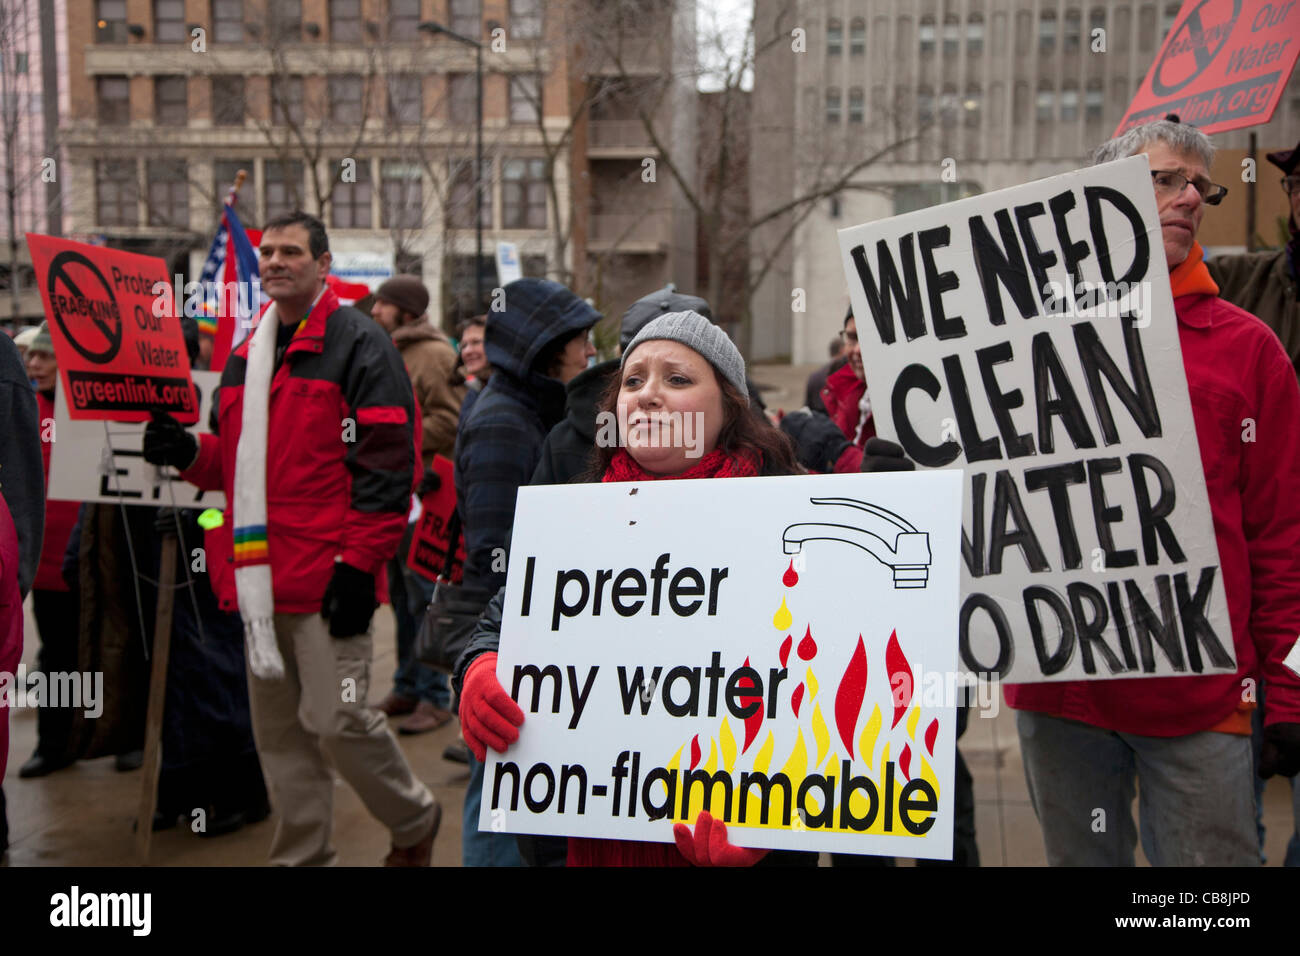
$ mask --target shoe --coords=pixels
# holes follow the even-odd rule
[[[391,692],[377,704],[376,708],[390,717],[407,715],[415,711],[419,702],[415,699],[406,697],[395,692]]]
[[[422,840],[412,846],[404,848],[393,847],[384,862],[384,867],[427,867],[431,865],[432,848],[440,826],[442,811],[441,805],[435,802],[433,818],[429,832]]]
[[[234,832],[243,827],[246,822],[245,812],[240,810],[220,812],[217,808],[212,808],[212,813],[207,822],[205,829],[198,832],[199,837],[210,838],[220,836]]]
[[[65,759],[54,760],[36,752],[19,769],[19,778],[35,778],[44,776],[69,766],[73,761]]]
[[[143,763],[143,749],[118,754],[115,759],[115,769],[119,772],[127,772],[139,769]]]
[[[468,746],[462,741],[458,740],[448,745],[445,749],[442,756],[444,760],[467,765],[469,764],[470,752]]]
[[[438,729],[448,723],[452,718],[452,714],[448,711],[437,707],[427,701],[420,701],[411,716],[406,719],[398,728],[399,734],[410,735],[419,734]]]

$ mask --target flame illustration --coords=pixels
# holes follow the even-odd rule
[[[886,666],[894,698],[894,714],[891,729],[896,727],[911,702],[913,691],[913,676],[911,668],[898,642],[896,630],[893,630],[889,639],[886,650]]]
[[[789,568],[784,574],[782,580],[785,587],[794,587],[799,581],[799,576],[793,567],[793,563],[791,559]]]
[[[879,769],[882,778],[885,771],[886,766],[889,760],[890,745],[888,741],[886,741],[882,751]]]
[[[859,716],[864,698],[868,667],[863,639],[859,634],[858,642],[837,690],[834,710],[836,727],[847,751],[852,755],[853,749],[852,736]],[[869,748],[863,752],[864,758],[870,766]],[[874,745],[874,734],[871,743]]]
[[[792,635],[787,634],[780,647],[779,658],[782,668],[787,667],[788,658],[792,645]]]
[[[909,744],[905,743],[898,762],[898,764],[906,778],[911,779],[910,768],[912,753]]]
[[[929,784],[937,795],[940,791],[939,783],[937,777],[929,763],[922,756],[920,759],[921,764],[919,776]]]
[[[915,733],[920,715],[920,707],[913,707],[906,724],[907,732],[910,739],[915,740]]]
[[[783,595],[780,606],[773,619],[773,626],[778,630],[787,630],[790,626],[792,622],[792,616],[786,604],[785,599]]]
[[[736,749],[736,742],[726,717],[724,717],[720,730],[721,754],[725,769],[729,774],[733,770],[737,754]]]
[[[710,751],[708,761],[705,763],[704,770],[711,775],[717,770],[717,751],[716,742],[710,739]]]
[[[747,707],[752,704],[759,704],[754,713],[744,719],[744,727],[745,737],[742,752],[747,752],[750,746],[756,738],[764,718],[763,699],[760,695],[749,695],[738,698],[742,708]],[[737,682],[737,687],[743,689],[756,690],[755,684],[752,678],[746,676],[741,678]],[[744,666],[750,666],[750,660],[747,656]]]
[[[815,700],[819,688],[819,684],[811,668],[807,668],[805,680],[809,690],[809,700]]]
[[[814,705],[812,724],[814,738],[817,746],[817,756],[814,764],[819,766],[829,747],[830,736],[819,705]]]
[[[937,718],[932,720],[925,733],[924,740],[927,751],[933,756],[934,746],[939,727]]]
[[[793,693],[791,703],[793,712],[796,718],[799,716],[799,712],[801,705],[805,688],[804,684],[800,684]]]
[[[808,624],[804,638],[799,643],[797,650],[799,656],[802,660],[807,661],[811,660],[817,653],[817,646],[815,642],[811,637],[810,628]]]
[[[770,729],[767,738],[757,754],[754,761],[754,771],[762,773],[766,773],[770,764],[774,749],[774,735]]]
[[[701,750],[699,745],[698,734],[691,739],[691,757],[689,769],[694,770],[697,766],[701,757]]]
[[[882,716],[879,706],[876,705],[859,739],[859,751],[866,766],[871,768],[874,746],[882,724]],[[852,753],[851,745],[849,752]]]
[[[832,777],[837,774],[839,760],[837,752],[832,752],[829,757],[825,765],[823,772],[823,776]]]

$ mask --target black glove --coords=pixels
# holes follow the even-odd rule
[[[331,637],[344,638],[363,634],[368,630],[374,610],[378,606],[375,597],[375,581],[374,576],[343,562],[336,562],[332,578],[323,597],[321,615],[328,621]]]
[[[915,463],[906,456],[902,447],[897,444],[878,437],[871,437],[866,443],[860,469],[861,472],[872,472],[911,471],[915,470]]]
[[[422,499],[427,495],[440,489],[442,481],[441,477],[438,472],[431,468],[426,468],[422,478],[417,489],[417,496]]]
[[[1261,778],[1266,779],[1276,774],[1283,777],[1291,777],[1300,772],[1300,723],[1276,723],[1264,728],[1259,765],[1259,774]]]
[[[154,411],[150,422],[146,425],[143,442],[143,458],[153,465],[169,465],[179,470],[184,470],[194,463],[198,456],[199,446],[198,440],[181,425],[169,413]]]
[[[781,420],[780,427],[794,442],[798,461],[811,470],[826,473],[833,472],[836,461],[851,444],[835,422],[824,413],[800,410],[786,414]]]

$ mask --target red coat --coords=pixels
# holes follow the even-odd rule
[[[52,445],[55,434],[52,424],[54,417],[54,403],[45,393],[37,391],[37,398],[40,423],[41,447],[46,490],[45,521],[42,549],[33,589],[67,592],[68,587],[62,576],[61,570],[65,553],[71,533],[76,524],[79,510],[79,503],[75,501],[53,501],[48,498],[50,460]]]
[[[1158,737],[1179,736],[1207,730],[1227,721],[1242,729],[1243,682],[1248,676],[1268,682],[1265,723],[1300,722],[1300,679],[1280,663],[1300,635],[1300,392],[1293,369],[1277,337],[1261,320],[1213,295],[1191,294],[1174,298],[1180,342],[1228,604],[1238,668],[1235,674],[1010,685],[1004,690],[1010,707],[1047,713],[1118,731]],[[1255,423],[1254,441],[1244,440],[1247,418]]]
[[[869,414],[859,433],[858,427],[861,416],[860,401],[866,390],[866,383],[854,373],[851,363],[847,363],[828,376],[821,395],[829,416],[852,443],[857,434],[857,440],[837,458],[834,473],[857,473],[860,469],[864,446],[868,439],[876,435],[874,416]]]
[[[377,577],[377,599],[385,601],[382,565],[395,554],[405,528],[420,455],[420,429],[415,426],[414,393],[398,351],[380,327],[356,309],[341,306],[328,288],[286,350],[284,360],[272,379],[269,403],[267,481],[267,530],[276,612],[317,613],[337,558]],[[228,505],[224,525],[208,537],[209,569],[223,609],[236,609],[231,536],[236,523],[234,485],[236,453],[241,431],[249,338],[229,356],[216,398],[216,434],[201,435],[199,456],[183,477],[202,488],[225,491]]]

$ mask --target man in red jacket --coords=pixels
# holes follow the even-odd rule
[[[1172,288],[1180,342],[1228,604],[1238,667],[1236,674],[1014,685],[1006,688],[1007,703],[1018,710],[1017,721],[1030,794],[1052,865],[1133,865],[1138,834],[1129,809],[1140,781],[1139,817],[1143,850],[1152,865],[1258,865],[1249,724],[1258,680],[1268,682],[1261,776],[1300,771],[1300,678],[1282,663],[1300,633],[1300,394],[1292,367],[1275,334],[1259,319],[1220,299],[1194,239],[1207,203],[1216,204],[1223,190],[1208,180],[1213,148],[1205,134],[1176,122],[1160,121],[1140,126],[1103,145],[1093,158],[1097,164],[1144,152],[1149,157]]]
[[[208,562],[223,607],[240,606],[249,636],[250,702],[256,743],[278,818],[270,861],[291,866],[335,863],[332,830],[334,780],[326,756],[391,833],[393,848],[386,865],[428,865],[442,811],[426,787],[416,779],[381,713],[367,704],[372,651],[370,630],[384,563],[394,555],[404,528],[420,452],[413,392],[400,356],[383,330],[361,312],[341,305],[326,283],[331,259],[324,225],[313,216],[295,212],[266,224],[259,252],[261,284],[276,304],[277,328],[257,340],[258,352],[250,357],[256,331],[230,354],[215,401],[217,420],[212,434],[195,437],[162,415],[145,428],[145,460],[179,468],[187,480],[205,489],[222,489],[227,493],[226,538]],[[237,463],[246,463],[260,433],[265,457],[264,526],[241,520],[238,504],[261,490],[236,483]],[[258,652],[265,619],[251,610],[263,597],[259,573],[268,562],[273,603],[273,636],[285,677],[274,680]],[[263,421],[250,383],[270,373],[269,402]],[[231,547],[230,528],[241,530],[238,548]]]

